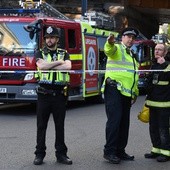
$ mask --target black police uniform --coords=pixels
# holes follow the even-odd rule
[[[49,117],[52,112],[55,125],[55,137],[56,137],[55,141],[56,157],[60,155],[66,155],[67,151],[67,148],[64,141],[64,123],[66,111],[66,106],[67,96],[64,95],[64,86],[60,85],[50,84],[42,84],[44,83],[38,85],[45,91],[39,92],[38,91],[37,111],[37,144],[35,153],[36,155],[44,158],[46,154],[45,149],[46,151],[45,137],[46,139],[46,131],[49,118]],[[36,58],[42,58],[42,55],[40,51],[36,53]],[[55,53],[57,57],[56,51],[49,51],[51,50],[48,51],[52,57]],[[65,60],[69,60],[69,56],[67,52],[64,59]]]
[[[40,79],[39,80],[39,86],[37,89],[38,100],[37,101],[37,142],[35,154],[36,156],[34,160],[34,164],[37,165],[41,165],[46,154],[46,131],[48,123],[49,117],[52,112],[55,126],[55,147],[56,151],[55,154],[57,158],[57,161],[64,164],[72,164],[72,161],[68,158],[67,153],[67,148],[65,144],[64,137],[64,124],[66,112],[67,90],[66,92],[67,88],[68,82],[61,79],[60,82],[58,79],[61,74],[66,74],[68,77],[67,73],[58,73],[54,71],[55,72],[51,72],[47,73],[48,78],[43,72],[43,78],[41,72],[40,72],[35,76]],[[44,47],[44,49],[37,52],[35,56],[36,56],[36,60],[40,59],[41,58],[46,59],[49,61],[55,61],[60,59],[61,56],[63,60],[69,60],[69,55],[65,50],[61,49],[51,50],[46,47]],[[50,26],[46,29],[44,37],[48,37],[48,36],[52,37],[54,36],[59,38],[59,34],[58,29],[51,26]],[[36,76],[39,75],[39,77]]]

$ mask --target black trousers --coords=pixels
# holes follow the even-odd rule
[[[151,140],[153,147],[160,149],[166,150],[170,151],[170,117],[170,108],[156,108],[150,107],[150,115],[149,128]]]
[[[36,148],[35,155],[43,157],[45,157],[46,153],[46,132],[49,118],[51,113],[52,113],[55,126],[55,145],[56,153],[55,151],[56,156],[67,153],[67,148],[64,141],[64,125],[66,110],[66,97],[62,94],[61,94],[54,96],[49,94],[43,95],[45,94],[38,94],[37,109],[37,143]]]
[[[120,154],[125,152],[125,148],[127,144],[128,140],[129,131],[130,115],[131,101],[131,97],[127,97],[121,94],[119,90],[116,89],[118,88],[110,85],[106,85],[104,93],[105,102],[105,106],[107,118],[106,127],[106,143],[104,147],[104,154],[113,154],[115,155]]]

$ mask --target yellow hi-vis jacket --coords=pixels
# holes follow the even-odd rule
[[[39,83],[44,84],[50,84],[63,85],[67,85],[70,79],[69,73],[67,72],[63,72],[58,70],[54,71],[56,70],[52,70],[50,71],[49,69],[48,73],[45,69],[44,73],[41,69],[41,72],[38,67],[38,71],[37,75],[34,76],[39,79]],[[61,59],[65,60],[64,59],[64,58],[66,51],[62,49],[61,50],[57,49],[57,54],[56,58]],[[44,51],[42,51],[42,53],[43,59],[49,62],[53,61],[52,60],[52,58],[50,54],[49,53],[46,55],[45,56]]]
[[[112,45],[107,42],[106,41],[104,48],[105,53],[107,57],[107,62],[106,67],[105,78],[104,83],[102,87],[102,92],[104,92],[105,84],[106,81],[105,80],[109,77],[113,80],[114,80],[118,83],[117,87],[119,91],[120,89],[121,94],[133,98],[139,95],[138,84],[138,74],[136,71],[138,70],[138,66],[139,66],[135,59],[135,58],[132,57],[132,54],[127,54],[126,50],[123,44],[116,44]]]

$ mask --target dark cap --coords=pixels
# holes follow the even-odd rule
[[[127,35],[134,35],[136,38],[139,34],[139,31],[137,29],[130,27],[126,27],[128,28],[123,29],[122,34],[122,36]]]
[[[59,32],[57,28],[50,26],[46,29],[44,37],[54,36],[59,37]]]

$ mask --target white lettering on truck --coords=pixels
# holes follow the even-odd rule
[[[86,44],[95,45],[96,45],[96,40],[90,39],[86,39]]]
[[[2,65],[5,66],[17,66],[22,67],[26,66],[26,63],[25,58],[3,58],[3,60]]]

